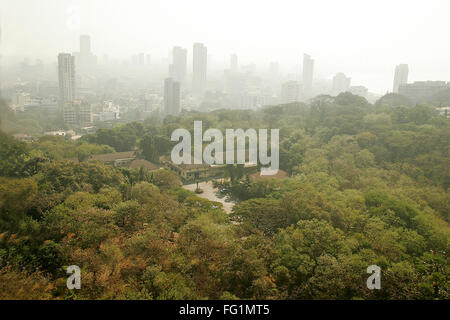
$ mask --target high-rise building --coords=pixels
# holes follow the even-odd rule
[[[233,72],[237,72],[238,70],[238,58],[237,54],[233,54],[232,56],[231,54],[230,65],[230,70]]]
[[[171,77],[176,81],[182,83],[185,81],[187,70],[187,49],[185,49],[181,47],[175,47],[173,48],[172,57],[173,61],[169,71],[170,77]]]
[[[172,78],[167,78],[164,83],[164,111],[165,115],[178,115],[180,112],[181,92],[180,87],[180,83],[176,81]]]
[[[88,125],[92,123],[92,108],[91,104],[86,101],[78,100],[74,102],[77,119],[77,124],[82,125]]]
[[[303,68],[302,73],[303,85],[303,89],[307,95],[309,95],[311,91],[312,87],[314,70],[314,61],[308,54],[304,54],[303,59]]]
[[[346,77],[344,73],[338,73],[334,76],[333,81],[333,85],[332,94],[335,95],[339,95],[340,93],[348,91],[351,83],[351,78]]]
[[[407,97],[411,100],[416,103],[424,103],[434,95],[447,90],[450,90],[450,82],[440,81],[418,81],[413,83],[407,84],[409,83],[400,84],[399,88],[398,93]]]
[[[401,64],[397,66],[396,65],[394,79],[393,92],[398,94],[400,85],[405,84],[408,82],[408,77],[409,69],[407,64]]]
[[[282,103],[289,103],[296,102],[299,100],[300,92],[300,86],[298,82],[296,81],[288,81],[282,84],[281,94],[281,97]]]
[[[77,71],[81,74],[85,74],[91,72],[93,67],[95,67],[97,60],[96,56],[92,54],[91,47],[91,39],[89,35],[80,35],[80,51],[73,54],[74,55],[77,67]]]
[[[368,97],[368,88],[367,88],[363,86],[352,86],[350,87],[349,87],[348,91],[354,95],[357,95],[365,98],[366,100]]]
[[[76,124],[76,113],[74,105],[74,101],[76,96],[75,77],[75,58],[70,54],[65,53],[61,53],[58,57],[58,69],[59,91],[59,106],[62,113],[64,121],[69,124]]]
[[[91,40],[89,35],[81,35],[80,38],[80,53],[83,55],[87,55],[91,53]]]
[[[195,43],[193,47],[193,91],[196,93],[203,93],[206,87],[207,75],[207,48],[204,44],[200,43]]]

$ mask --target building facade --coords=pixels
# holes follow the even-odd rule
[[[298,82],[296,81],[288,81],[282,84],[281,93],[281,97],[282,103],[290,103],[299,101],[300,95],[300,86]]]
[[[303,64],[302,77],[303,83],[302,81],[303,89],[307,95],[310,95],[311,93],[313,81],[314,67],[314,61],[309,54],[304,54],[303,59]]]
[[[187,70],[187,50],[183,48],[179,47],[174,47],[173,50],[172,55],[173,61],[169,68],[169,73],[170,77],[174,79],[176,81],[182,83],[185,81]]]
[[[363,97],[366,99],[368,98],[368,88],[367,88],[363,86],[352,86],[350,87],[349,87],[348,91],[353,94],[356,95]]]
[[[351,82],[351,78],[347,77],[344,73],[337,73],[333,78],[333,85],[332,94],[337,96],[341,93],[346,92],[349,90]]]
[[[180,83],[176,81],[172,78],[167,78],[164,83],[164,111],[165,115],[178,115],[181,111],[181,96]]]
[[[411,100],[416,103],[420,103],[425,102],[427,98],[429,98],[433,95],[445,90],[450,89],[450,82],[440,81],[420,81],[409,84],[401,84],[399,87],[399,94],[405,96]]]
[[[207,74],[207,57],[208,55],[207,48],[204,44],[200,43],[195,43],[193,49],[193,84],[192,88],[195,93],[199,94],[203,93],[206,88]]]
[[[75,58],[70,54],[65,53],[61,53],[58,57],[58,70],[59,92],[59,106],[63,116],[64,122],[68,124],[72,125],[76,124],[76,112],[74,102],[76,96],[75,73]]]
[[[408,77],[409,69],[407,64],[401,64],[397,66],[396,65],[395,71],[393,88],[393,92],[395,93],[399,93],[399,89],[400,85],[405,84],[407,84],[408,80]]]

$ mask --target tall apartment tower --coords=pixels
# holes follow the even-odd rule
[[[170,66],[169,75],[176,81],[182,83],[185,81],[187,70],[187,49],[186,49],[179,47],[175,47],[174,46],[172,55],[173,57],[173,62]]]
[[[60,53],[58,57],[58,70],[59,92],[59,106],[61,111],[63,115],[64,122],[71,124],[76,124],[76,113],[75,109],[74,102],[76,96],[75,75],[75,58],[70,54],[64,53]]]
[[[164,84],[164,111],[165,115],[178,115],[181,110],[180,106],[181,96],[180,83],[176,81],[172,78],[166,78]]]
[[[314,61],[308,54],[304,54],[303,59],[303,72],[302,76],[303,82],[303,90],[304,90],[307,95],[311,92],[313,80],[314,68]]]
[[[89,35],[81,35],[80,38],[80,53],[86,55],[90,54],[91,52],[91,40]]]
[[[79,74],[84,74],[92,72],[92,68],[95,67],[97,61],[96,56],[92,53],[91,48],[91,39],[89,35],[80,35],[80,51],[73,54],[76,60],[77,70]]]
[[[398,94],[400,85],[409,83],[408,82],[408,77],[409,69],[407,64],[401,64],[397,66],[396,65],[394,79],[393,92]]]
[[[344,73],[337,73],[333,78],[333,87],[332,94],[334,95],[338,95],[343,92],[349,91],[350,86],[351,82],[351,78],[346,77]]]
[[[203,93],[206,87],[207,71],[207,47],[200,43],[195,43],[193,47],[193,91],[196,93]]]

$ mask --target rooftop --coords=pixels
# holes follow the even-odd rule
[[[128,152],[118,152],[105,154],[93,155],[89,157],[88,161],[89,161],[112,162],[117,160],[124,159],[131,159],[136,157],[136,155],[134,151],[130,151]]]

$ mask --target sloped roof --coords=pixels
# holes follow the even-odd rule
[[[161,168],[153,163],[143,159],[136,159],[130,163],[129,168],[134,169],[139,169],[142,167],[150,171],[158,170]]]
[[[127,152],[121,152],[111,153],[105,154],[93,155],[89,157],[88,161],[89,161],[112,162],[121,159],[126,159],[135,158],[136,156],[135,152],[134,151],[131,151]]]

